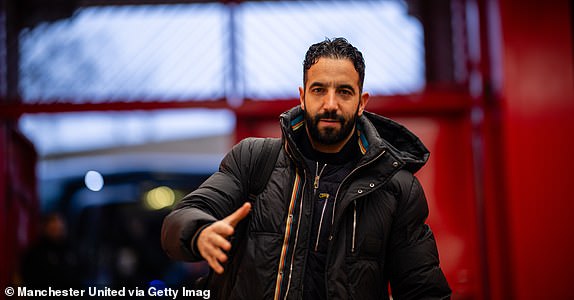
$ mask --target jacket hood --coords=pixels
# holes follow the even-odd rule
[[[369,142],[380,143],[377,147],[381,147],[389,149],[395,155],[405,164],[406,169],[414,173],[424,166],[428,160],[430,152],[418,137],[404,126],[388,118],[372,113],[365,111],[359,120],[358,124],[359,130],[364,130]]]
[[[364,159],[368,159],[376,156],[383,150],[390,152],[400,161],[404,168],[414,173],[424,166],[428,160],[430,153],[418,137],[404,126],[388,118],[369,112],[365,111],[362,116],[358,119],[357,126],[360,139],[360,143],[364,148]],[[299,105],[285,112],[280,117],[280,122],[284,138],[286,139],[288,144],[295,145],[294,132],[304,128],[304,112]]]

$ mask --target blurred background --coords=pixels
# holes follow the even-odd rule
[[[298,86],[302,85],[302,62],[308,46],[329,37],[345,37],[363,52],[367,64],[365,88],[372,96],[367,109],[397,120],[419,135],[432,153],[428,165],[417,174],[425,189],[431,212],[428,221],[436,234],[442,266],[453,290],[453,299],[574,299],[574,231],[568,220],[574,211],[572,191],[574,112],[573,1],[450,0],[310,1],[0,0],[0,288],[43,280],[54,266],[63,271],[61,284],[124,286],[144,286],[155,279],[171,284],[188,284],[206,272],[205,264],[171,262],[161,250],[159,239],[161,222],[174,203],[208,177],[234,143],[248,136],[279,136],[278,114],[298,104]],[[51,265],[33,261],[43,254],[53,261]]]

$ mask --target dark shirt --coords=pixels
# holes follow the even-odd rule
[[[344,179],[352,170],[361,154],[357,142],[357,138],[355,134],[339,153],[322,153],[315,150],[312,146],[306,134],[302,134],[298,142],[311,174],[315,180],[311,180],[314,200],[313,215],[307,261],[305,268],[303,292],[303,299],[327,299],[325,281],[325,270],[327,251],[332,224],[333,213],[337,190]]]

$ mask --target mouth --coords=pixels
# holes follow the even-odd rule
[[[338,120],[334,119],[320,119],[319,122],[319,124],[321,124],[325,126],[330,126],[330,127],[334,126],[338,126],[342,123]]]
[[[336,119],[320,119],[320,121],[325,122],[335,123],[339,123],[340,121]]]

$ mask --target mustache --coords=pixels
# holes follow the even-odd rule
[[[326,112],[316,115],[314,118],[315,123],[317,123],[321,120],[319,119],[325,119],[336,120],[340,122],[341,123],[345,123],[345,118],[341,115],[337,114],[337,112],[336,111],[332,111],[330,112]]]

